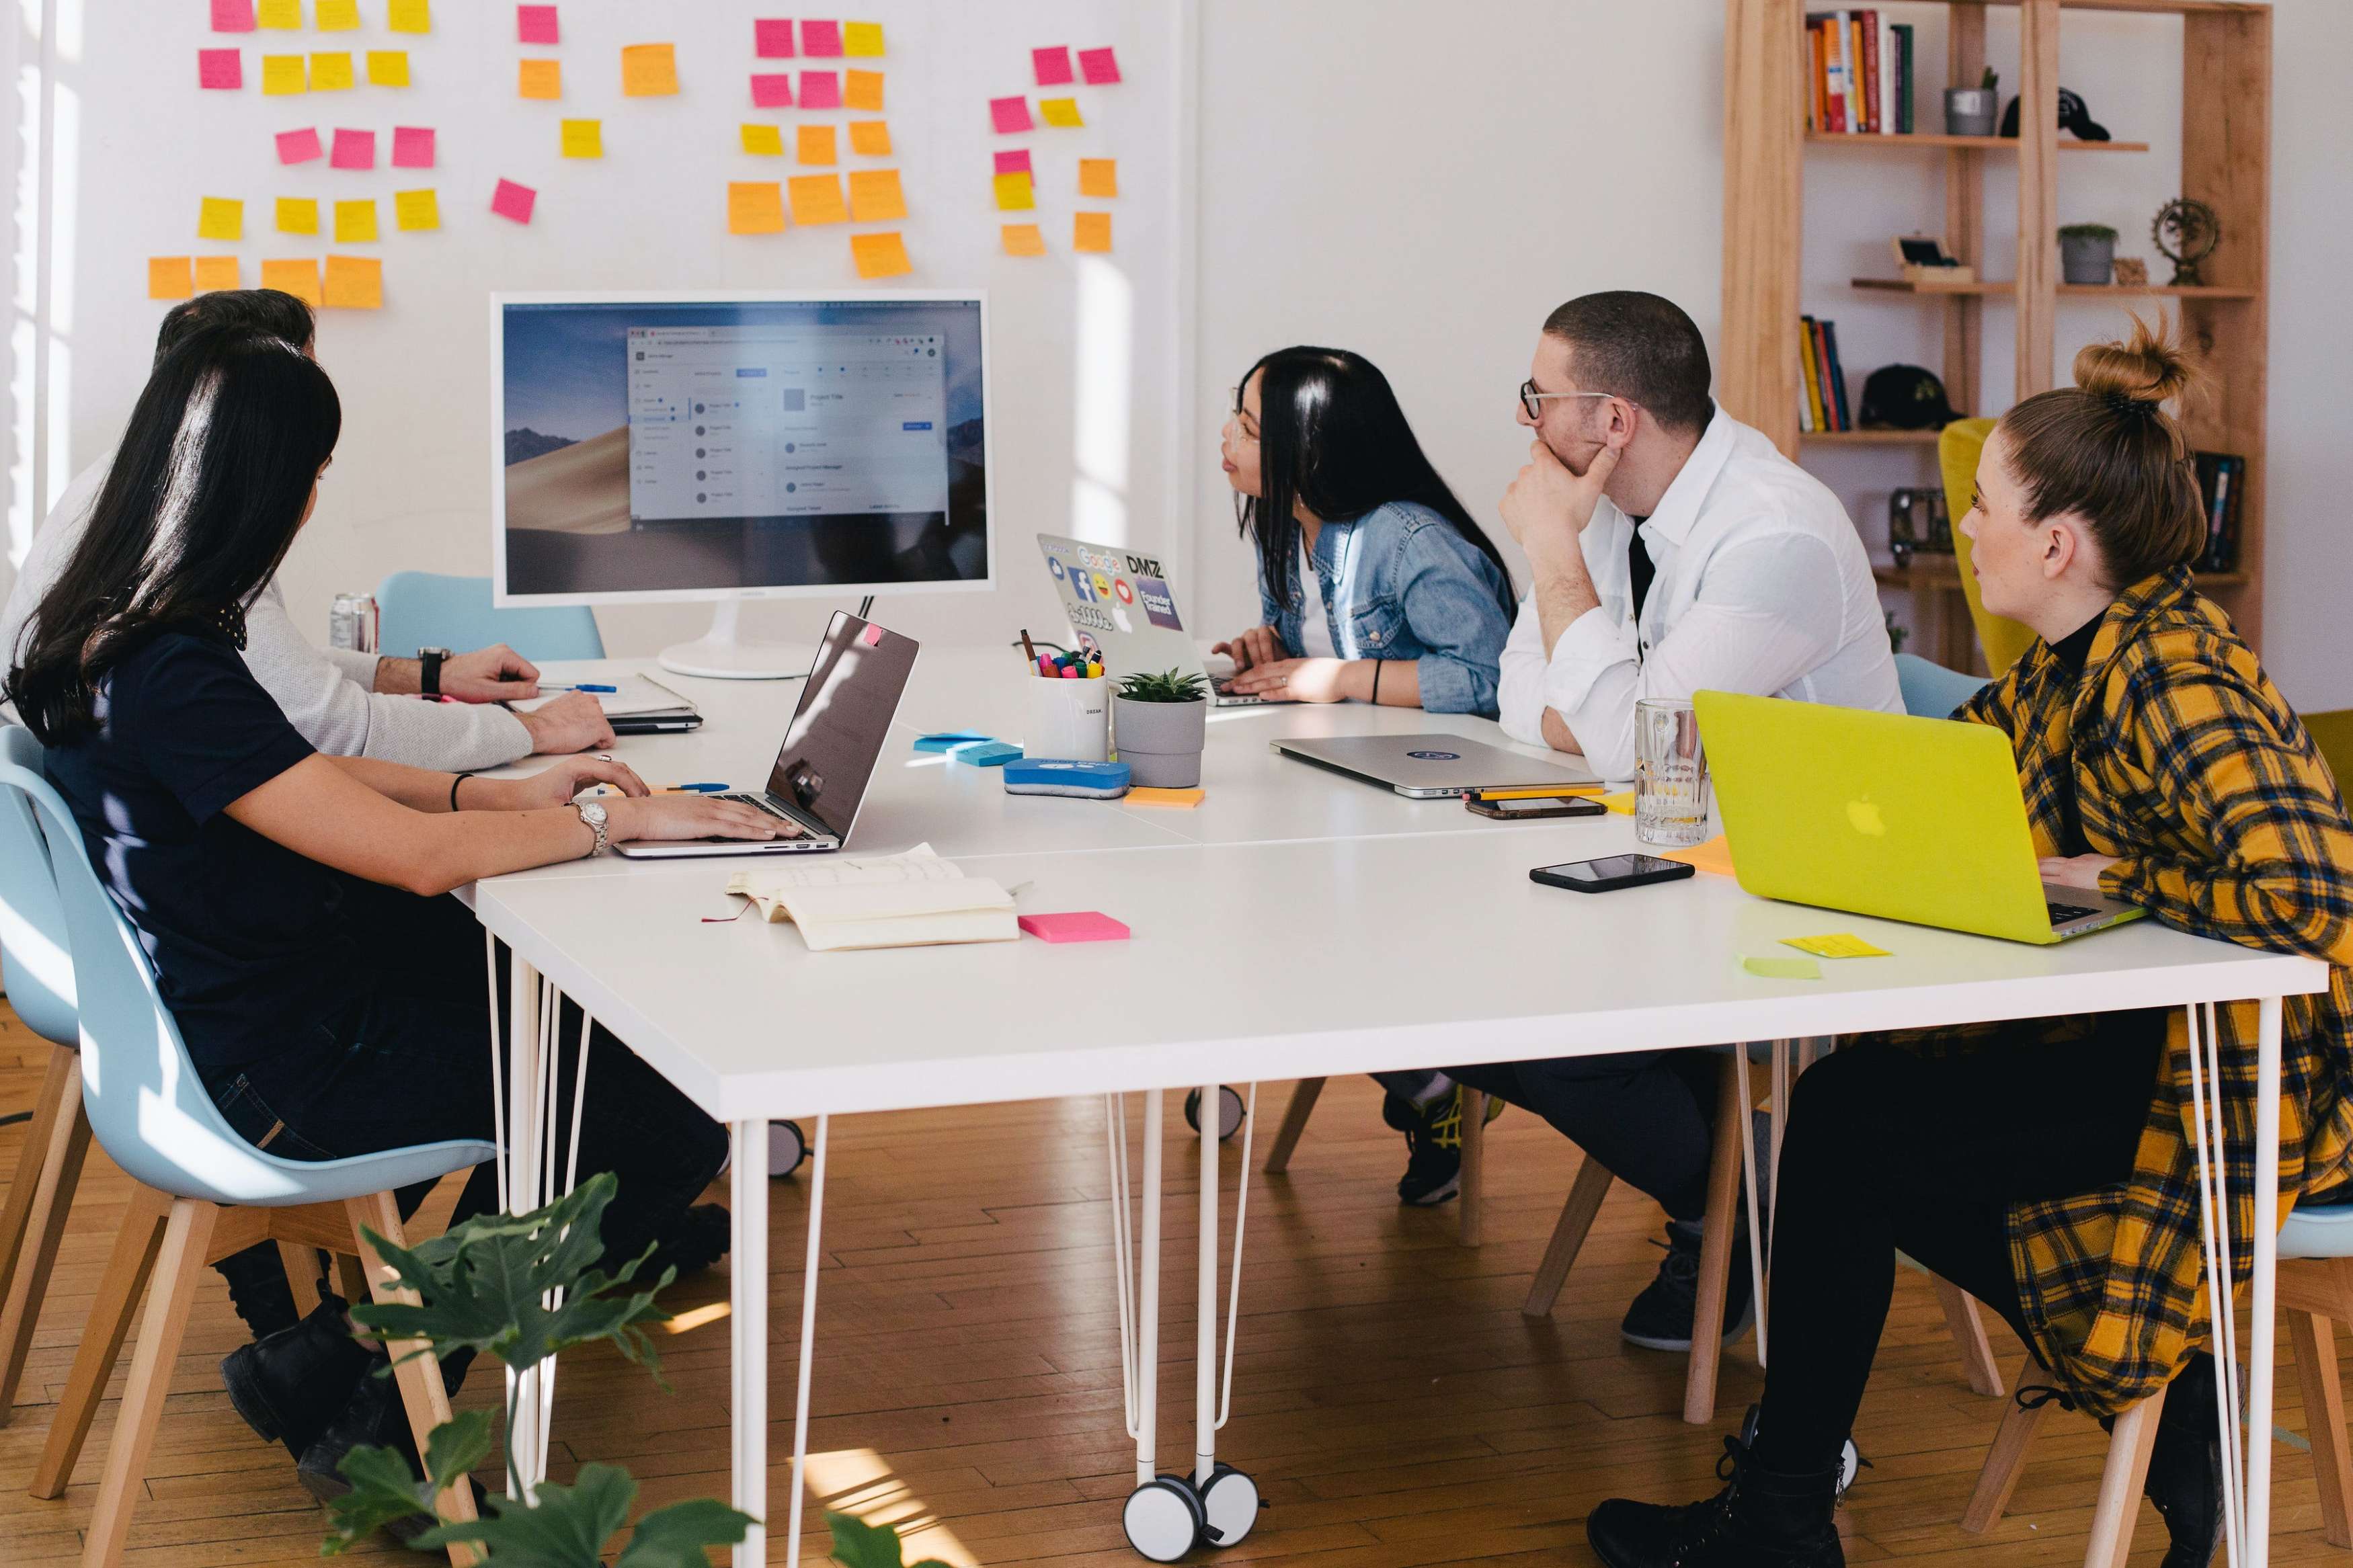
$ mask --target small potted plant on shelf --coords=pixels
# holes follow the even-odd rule
[[[1134,786],[1161,788],[1189,788],[1198,784],[1208,705],[1206,677],[1198,673],[1183,675],[1172,668],[1162,674],[1133,674],[1121,680],[1114,702],[1114,737],[1119,760],[1130,766]]]
[[[2117,231],[2113,226],[2098,224],[2070,224],[2058,229],[2063,280],[2069,285],[2105,285],[2109,284]]]
[[[1991,68],[1985,68],[1979,87],[1947,89],[1945,97],[1947,134],[1990,137],[1995,133],[1999,112],[1998,75]]]

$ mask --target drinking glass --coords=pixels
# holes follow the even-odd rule
[[[1689,847],[1707,838],[1711,800],[1711,784],[1693,704],[1686,699],[1647,699],[1637,703],[1637,762],[1636,832],[1640,842],[1657,847]]]

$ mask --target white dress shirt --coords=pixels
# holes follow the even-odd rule
[[[1634,707],[1638,700],[1718,689],[1894,712],[1903,711],[1899,685],[1868,554],[1841,502],[1825,486],[1780,454],[1765,436],[1716,408],[1698,445],[1640,531],[1657,570],[1638,624],[1632,611],[1628,552],[1635,524],[1608,498],[1601,500],[1580,541],[1599,603],[1567,627],[1548,651],[1533,595],[1524,602],[1500,663],[1499,703],[1501,726],[1516,740],[1541,746],[1544,710],[1557,710],[1596,772],[1607,779],[1630,779],[1635,772]]]
[[[322,753],[375,758],[423,767],[463,771],[496,766],[532,753],[529,731],[511,711],[498,705],[430,702],[410,696],[376,693],[372,689],[380,655],[317,647],[296,628],[274,578],[248,607],[244,658],[248,668],[306,741]],[[26,623],[71,556],[109,469],[111,459],[101,459],[77,475],[37,531],[0,616],[0,649],[12,666]]]

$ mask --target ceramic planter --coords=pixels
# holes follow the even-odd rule
[[[1122,696],[1114,699],[1114,739],[1119,760],[1131,767],[1133,783],[1136,787],[1190,788],[1199,784],[1201,754],[1206,742],[1206,720],[1210,704],[1205,700],[1173,703],[1139,701]]]
[[[2111,282],[2115,241],[2114,236],[2062,236],[2058,238],[2063,280],[2069,285],[2105,285]]]
[[[1997,90],[1979,89],[1948,89],[1945,95],[1947,131],[1950,135],[1990,136],[1995,133],[1999,110],[1999,96]]]

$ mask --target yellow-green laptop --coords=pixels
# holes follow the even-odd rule
[[[1990,727],[1704,690],[1694,699],[1722,820],[1742,888],[1757,896],[2032,943],[2052,943],[2141,918],[2144,910],[2100,894],[2042,882],[2010,741]]]

